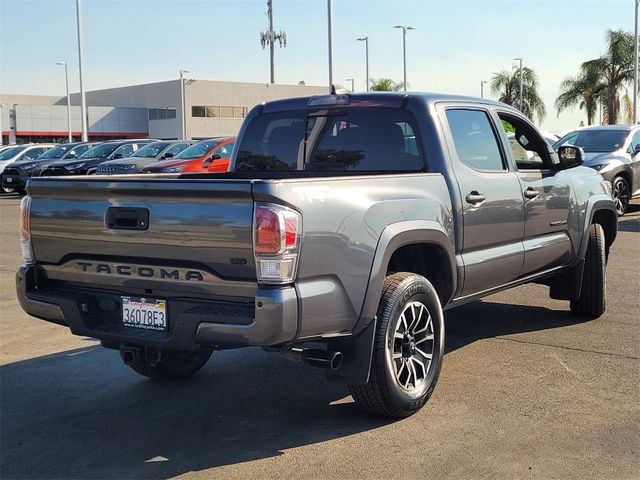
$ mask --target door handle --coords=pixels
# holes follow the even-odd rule
[[[528,187],[524,192],[524,197],[528,199],[534,199],[539,195],[539,191],[534,189],[533,187]]]
[[[466,202],[472,205],[478,205],[485,201],[486,199],[485,195],[482,194],[475,190],[467,194],[465,198]]]

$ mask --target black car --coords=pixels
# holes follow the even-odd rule
[[[58,176],[94,174],[98,166],[105,161],[127,157],[143,146],[150,143],[159,141],[154,139],[130,139],[128,140],[115,140],[103,142],[91,148],[75,159],[64,159],[55,161],[50,164],[42,172],[40,176]]]
[[[578,146],[584,150],[585,156],[583,165],[593,168],[612,184],[613,195],[617,210],[619,215],[624,215],[632,198],[640,196],[640,126],[624,125],[608,125],[606,126],[594,126],[582,128],[567,134],[554,144],[554,148],[567,144]]]
[[[20,191],[24,191],[28,179],[33,176],[39,176],[44,169],[54,162],[61,160],[71,160],[75,159],[94,146],[99,142],[75,142],[62,144],[48,150],[36,158],[32,159],[21,160],[13,163],[4,170],[2,180],[4,186],[11,187]]]
[[[131,155],[122,159],[110,160],[102,163],[98,166],[96,174],[125,174],[138,173],[146,166],[155,162],[172,158],[189,146],[195,143],[194,141],[186,141],[162,141],[148,144],[139,149]]]

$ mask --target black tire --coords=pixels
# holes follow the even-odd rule
[[[570,302],[571,311],[577,316],[595,318],[600,316],[605,312],[606,280],[606,245],[604,233],[601,225],[593,223],[590,227],[588,244],[585,259],[581,290],[579,299]]]
[[[614,201],[616,209],[618,216],[622,216],[626,213],[629,203],[631,196],[630,188],[628,183],[626,179],[620,176],[618,176],[613,179],[612,185]]]
[[[0,190],[2,194],[11,194],[15,192],[16,190],[15,188],[11,187],[5,187],[3,184],[3,177],[0,176]]]
[[[366,385],[349,386],[349,390],[357,405],[366,411],[384,416],[400,418],[407,417],[418,411],[427,401],[435,388],[440,371],[444,352],[444,323],[442,310],[439,299],[434,288],[427,279],[414,273],[400,272],[386,277],[377,313],[377,322],[369,381]],[[408,319],[404,322],[406,332],[412,331],[412,335],[404,334],[401,340],[396,334],[402,335],[397,329],[404,329],[401,316],[405,313],[412,315],[411,323]],[[431,320],[422,317],[425,311],[415,305],[423,305]],[[426,332],[418,332],[419,326],[424,322]],[[431,354],[430,362],[424,367],[427,360],[426,354]],[[414,307],[420,310],[420,314],[412,313]],[[395,358],[398,354],[399,344],[401,358]],[[415,321],[415,328],[411,331],[411,326]],[[412,375],[414,380],[410,383]]]
[[[207,362],[212,354],[212,349],[204,348],[194,351],[163,351],[161,359],[159,363],[153,366],[145,364],[130,365],[132,369],[141,375],[157,380],[176,380],[189,377],[198,372]]]

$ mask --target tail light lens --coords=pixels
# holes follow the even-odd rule
[[[254,248],[257,278],[260,283],[283,284],[292,282],[296,274],[301,237],[301,215],[294,210],[275,204],[260,203],[255,205],[254,226]]]
[[[20,204],[20,237],[23,260],[25,264],[29,264],[33,263],[33,258],[31,242],[30,225],[31,197],[27,195],[28,196],[23,197]]]

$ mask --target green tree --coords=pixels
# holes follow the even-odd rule
[[[519,106],[520,73],[519,68],[515,68],[510,71],[505,70],[500,72],[494,73],[489,83],[490,89],[493,95],[497,96],[499,101],[519,108],[528,118],[537,118],[540,122],[546,117],[546,108],[544,103],[538,92],[538,81],[537,76],[534,70],[528,67],[523,67],[522,78],[523,76],[523,105]]]
[[[606,86],[602,81],[600,72],[592,65],[582,65],[580,72],[575,76],[570,76],[564,79],[560,85],[560,94],[555,101],[555,105],[558,116],[563,111],[569,108],[573,108],[577,105],[581,109],[586,111],[588,125],[593,125],[597,110],[598,104],[605,96],[606,90]]]
[[[602,82],[606,88],[606,92],[608,123],[613,124],[618,122],[620,107],[620,96],[626,89],[626,85],[632,82],[634,66],[633,58],[634,44],[634,37],[632,33],[621,30],[610,30],[606,34],[607,49],[605,53],[599,58],[582,63],[582,69],[592,69],[598,73]]]
[[[391,79],[387,78],[380,78],[378,79],[371,79],[371,83],[370,90],[373,91],[399,91],[403,90],[403,82],[396,82]]]

